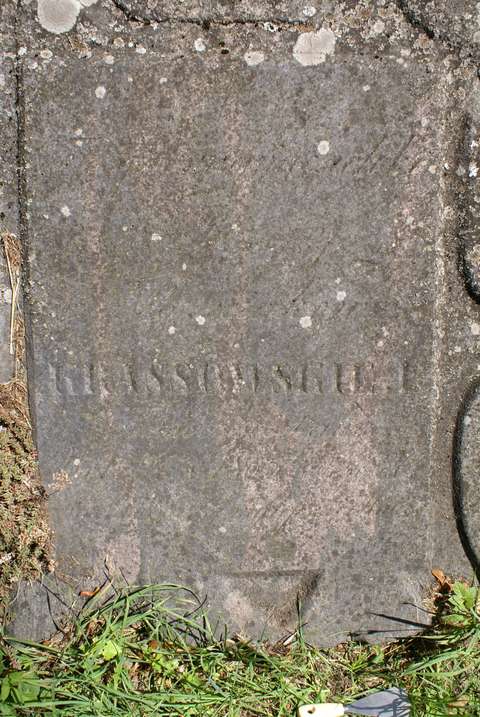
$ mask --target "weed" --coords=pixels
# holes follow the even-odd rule
[[[159,585],[125,591],[105,601],[104,589],[91,598],[67,634],[40,645],[3,638],[0,684],[0,715],[64,715],[68,717],[178,715],[185,717],[282,717],[293,714],[299,704],[327,701],[349,702],[372,691],[396,685],[409,691],[413,716],[480,715],[480,606],[478,589],[459,582],[451,585],[448,594],[443,594],[433,626],[426,634],[383,646],[348,643],[325,651],[309,646],[300,631],[279,644],[257,644],[237,636],[218,635],[189,592],[177,586]]]

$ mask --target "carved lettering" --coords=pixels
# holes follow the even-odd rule
[[[308,362],[298,366],[276,362],[265,364],[212,361],[189,363],[159,363],[157,359],[140,362],[87,364],[83,366],[71,366],[61,362],[57,365],[49,364],[46,369],[51,391],[64,398],[119,395],[123,394],[142,397],[217,397],[226,399],[230,397],[246,395],[297,396],[336,396],[346,398],[360,394],[369,395],[394,393],[401,394],[411,391],[414,385],[411,367],[406,360],[393,361],[388,365],[375,366],[371,364]]]

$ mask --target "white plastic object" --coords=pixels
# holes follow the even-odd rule
[[[342,717],[345,713],[344,705],[337,703],[324,703],[322,704],[317,704],[303,705],[298,708],[298,717]]]

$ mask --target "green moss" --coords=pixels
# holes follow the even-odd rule
[[[3,604],[12,586],[20,579],[32,579],[38,576],[47,563],[49,536],[45,515],[45,496],[39,483],[36,458],[29,421],[18,395],[18,386],[14,382],[0,386],[0,600]]]

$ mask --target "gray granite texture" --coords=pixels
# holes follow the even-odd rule
[[[132,2],[106,1],[75,9],[71,31],[52,33],[56,20],[31,1],[17,9],[20,204],[23,242],[28,256],[29,386],[42,474],[49,498],[57,567],[49,585],[66,599],[100,582],[106,560],[131,582],[172,581],[192,586],[222,620],[250,635],[278,636],[296,628],[296,597],[300,597],[309,640],[328,645],[355,633],[373,640],[406,633],[426,620],[420,604],[433,567],[467,574],[478,550],[477,421],[462,439],[455,432],[460,405],[479,374],[480,318],[477,302],[476,201],[479,89],[472,57],[423,27],[400,3]],[[43,591],[37,586],[18,597],[16,633],[44,634],[52,628]],[[463,500],[452,501],[452,468],[471,453]],[[69,483],[55,493],[59,473],[67,472]]]
[[[16,94],[17,85],[16,76],[16,45],[14,28],[15,20],[15,4],[6,1],[0,8],[0,136],[1,140],[0,163],[0,236],[6,231],[18,235],[18,192],[17,169],[17,133]],[[10,350],[10,327],[11,287],[2,246],[0,241],[0,383],[7,383],[12,377],[14,368],[12,354]]]

